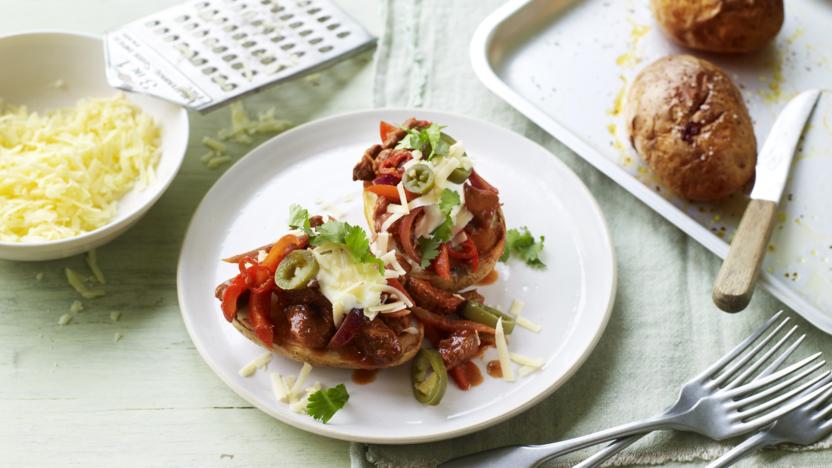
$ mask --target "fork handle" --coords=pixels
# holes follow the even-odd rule
[[[643,433],[616,440],[601,450],[577,464],[573,468],[593,468],[598,467],[621,451],[627,448],[645,436],[648,433]]]
[[[654,430],[680,428],[676,425],[672,416],[661,415],[656,417],[637,422],[626,424],[587,435],[559,442],[542,445],[512,446],[489,450],[454,459],[439,466],[443,468],[459,468],[472,466],[483,467],[500,467],[509,466],[518,468],[523,467],[535,467],[548,460],[576,450],[635,434],[650,432]]]
[[[784,441],[772,435],[767,431],[761,431],[749,437],[716,460],[707,465],[707,468],[719,468],[731,466],[740,459],[764,447],[780,443]]]

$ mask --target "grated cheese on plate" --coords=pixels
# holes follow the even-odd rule
[[[272,352],[267,352],[257,357],[244,366],[239,370],[239,375],[242,377],[250,377],[256,372],[257,368],[264,368],[268,365],[272,358]]]
[[[502,318],[499,318],[496,325],[495,341],[502,373],[503,380],[510,381],[514,381],[514,375],[509,352],[502,323]]]
[[[49,111],[44,114],[31,113],[24,107],[15,107],[0,102],[0,240],[7,242],[47,241],[73,237],[99,228],[111,221],[117,212],[118,201],[136,185],[141,189],[153,182],[160,151],[161,132],[155,121],[121,94],[111,98],[93,98],[81,100],[73,107]]]

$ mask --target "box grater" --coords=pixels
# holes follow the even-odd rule
[[[105,52],[108,81],[112,86],[129,91],[152,95],[184,106],[192,110],[207,111],[248,93],[320,69],[374,45],[376,38],[329,0],[199,0],[184,3],[130,23],[105,35]]]

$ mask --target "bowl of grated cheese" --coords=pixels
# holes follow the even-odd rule
[[[0,73],[0,259],[28,261],[49,260],[70,256],[92,249],[113,239],[139,220],[161,196],[173,180],[184,158],[188,141],[188,113],[177,105],[147,96],[125,94],[111,87],[106,80],[103,44],[100,38],[83,34],[60,32],[33,32],[0,37],[0,64],[15,73]]]

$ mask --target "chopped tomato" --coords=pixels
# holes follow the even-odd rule
[[[412,236],[413,225],[416,218],[424,209],[420,207],[415,209],[408,215],[402,218],[399,222],[398,234],[399,244],[403,252],[413,260],[419,262],[420,258],[415,251],[413,244]]]
[[[498,193],[498,190],[479,175],[476,170],[472,170],[471,174],[468,179],[472,186],[479,189],[486,190],[490,191],[494,193]]]
[[[378,184],[375,184],[365,187],[365,190],[385,198],[391,202],[400,203],[400,197],[396,185]],[[414,195],[406,191],[405,192],[406,199],[409,201],[413,199]]]
[[[448,372],[458,387],[463,391],[467,390],[471,388],[471,384],[468,380],[465,369],[465,365],[459,365],[449,370]]]
[[[451,278],[450,267],[449,250],[448,243],[444,243],[440,246],[438,256],[433,261],[433,266],[434,270],[439,277],[448,280]]]
[[[468,262],[471,268],[471,271],[477,271],[479,264],[479,257],[477,248],[473,241],[469,238],[468,238],[459,245],[460,249],[461,250],[449,249],[448,253],[451,258],[457,260],[463,260]]]
[[[248,311],[249,319],[257,337],[269,348],[272,346],[274,333],[270,315],[271,307],[271,291],[267,292],[253,292],[249,300],[249,309]]]
[[[229,286],[223,291],[221,306],[226,320],[230,322],[234,320],[237,312],[238,300],[241,295],[248,289],[245,283],[245,277],[241,274],[235,278]]]
[[[308,245],[308,237],[306,236],[299,237],[291,234],[287,234],[280,238],[272,247],[269,251],[267,257],[259,264],[266,267],[273,274],[280,262],[293,250],[304,248]]]
[[[379,130],[380,134],[381,142],[383,143],[387,141],[398,129],[398,127],[385,121],[381,121]]]
[[[388,278],[387,281],[388,284],[403,293],[403,295],[409,299],[411,303],[415,303],[414,302],[413,298],[412,298],[398,279],[392,278]]]

